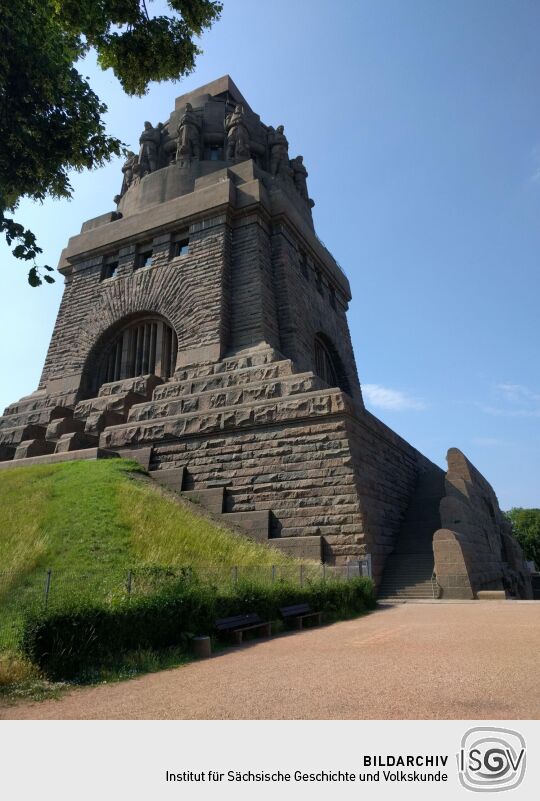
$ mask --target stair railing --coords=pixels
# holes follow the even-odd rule
[[[432,591],[434,599],[440,599],[441,595],[441,591],[442,589],[437,579],[436,573],[437,572],[433,571],[431,578]]]

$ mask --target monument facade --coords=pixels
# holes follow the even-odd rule
[[[303,156],[291,154],[284,127],[263,124],[228,75],[179,98],[166,123],[144,122],[137,153],[130,151],[125,161],[115,210],[84,223],[62,253],[59,268],[65,279],[64,293],[38,390],[8,407],[0,421],[1,467],[114,454],[138,457],[157,480],[183,493],[197,492],[209,507],[245,529],[248,534],[298,556],[342,565],[370,552],[375,580],[385,595],[435,593],[444,597],[474,597],[481,589],[497,589],[525,597],[530,591],[519,547],[511,535],[492,488],[459,451],[449,451],[449,472],[445,473],[365,409],[346,317],[351,296],[348,278],[315,233]]]

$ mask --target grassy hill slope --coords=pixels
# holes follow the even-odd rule
[[[148,479],[136,463],[119,459],[87,461],[28,467],[0,472],[0,648],[16,638],[17,622],[29,606],[43,602],[47,569],[52,570],[49,603],[65,602],[80,598],[107,599],[125,593],[127,571],[133,571],[133,590],[149,591],[148,582],[158,583],[174,576],[174,568],[190,567],[203,576],[224,575],[233,566],[269,572],[271,564],[284,567],[295,563],[288,557],[222,527],[190,505],[173,501]]]

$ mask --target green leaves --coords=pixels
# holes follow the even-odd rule
[[[201,52],[193,41],[193,36],[199,36],[219,18],[223,4],[214,0],[169,0],[168,5],[172,12],[172,16],[151,16],[151,0],[146,5],[145,0],[85,0],[84,4],[77,0],[52,0],[57,17],[67,31],[96,49],[100,66],[104,69],[111,68],[126,92],[132,95],[145,95],[150,81],[177,80],[193,71],[196,56]]]
[[[28,275],[28,283],[34,287],[39,286],[43,283],[42,278],[48,283],[54,283],[55,279],[51,276],[46,274],[42,276],[42,271],[52,272],[53,268],[47,265],[39,267],[35,264],[35,256],[43,251],[37,244],[35,235],[30,231],[12,219],[5,216],[0,205],[0,232],[4,233],[8,245],[13,244],[14,240],[18,242],[12,250],[13,255],[17,258],[26,261],[34,261],[34,266],[30,268]]]
[[[192,41],[190,31],[182,21],[159,17],[140,23],[122,34],[112,33],[103,38],[98,48],[98,62],[104,69],[111,67],[121,83],[123,88],[128,94],[142,95],[146,93],[148,85],[151,80],[161,81],[176,78],[180,75],[186,75],[193,71],[196,56],[200,51]]]
[[[144,0],[10,0],[0,15],[0,192],[1,228],[8,243],[18,240],[13,252],[16,258],[31,260],[40,252],[33,234],[17,222],[5,220],[4,211],[13,212],[22,196],[41,201],[48,197],[71,197],[70,170],[95,169],[124,152],[126,148],[120,140],[107,134],[103,118],[107,108],[74,65],[91,47],[96,48],[99,66],[112,69],[127,94],[143,95],[151,81],[175,80],[192,72],[199,50],[192,40],[219,18],[222,5],[212,0],[168,0],[172,15],[152,17]],[[41,273],[52,268],[33,266],[27,279],[33,287],[55,280]]]
[[[511,522],[513,533],[521,546],[527,559],[535,562],[540,569],[540,509],[536,508],[512,508],[510,511],[505,513],[507,519]]]

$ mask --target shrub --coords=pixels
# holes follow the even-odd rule
[[[305,602],[335,619],[361,613],[375,606],[373,584],[369,579],[357,578],[347,582],[329,581],[308,582],[303,588],[282,581],[268,586],[243,581],[225,591],[196,582],[188,583],[183,587],[170,588],[156,595],[124,601],[109,607],[86,605],[60,611],[43,612],[28,618],[24,627],[22,647],[25,654],[53,680],[72,679],[127,652],[139,649],[160,650],[175,646],[183,646],[187,652],[192,637],[197,634],[215,634],[215,619],[255,611],[264,619],[277,620],[280,607]]]
[[[35,665],[32,664],[26,659],[16,652],[5,652],[0,654],[0,692],[5,689],[13,685],[17,685],[36,678],[38,672]]]

